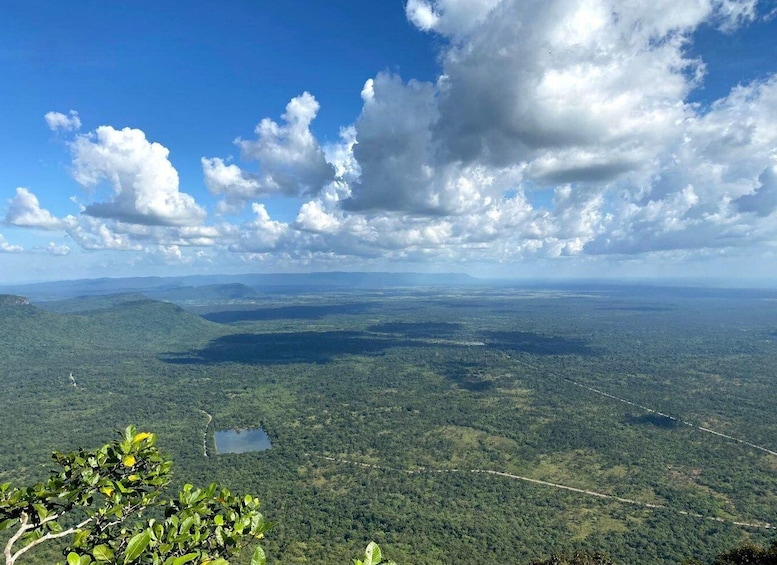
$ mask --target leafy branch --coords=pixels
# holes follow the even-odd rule
[[[161,497],[171,478],[171,461],[161,455],[155,446],[156,436],[129,426],[120,434],[120,438],[93,451],[81,449],[70,453],[54,453],[53,458],[61,469],[45,481],[29,487],[13,487],[11,483],[0,484],[0,530],[13,530],[2,551],[6,565],[13,565],[29,550],[50,540],[71,536],[66,553],[67,565],[87,565],[94,562],[115,565],[146,563],[154,565],[184,565],[191,562],[224,565],[245,546],[261,538],[269,526],[259,511],[259,500],[249,495],[238,497],[214,483],[203,489],[186,484],[174,498],[165,499]],[[164,519],[139,520],[143,512],[151,508],[163,508]],[[256,545],[251,565],[262,565],[266,561],[261,546]]]

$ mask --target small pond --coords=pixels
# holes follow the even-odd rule
[[[215,431],[215,444],[217,454],[234,453],[241,453],[267,450],[271,448],[271,442],[265,431],[261,427],[253,429]]]

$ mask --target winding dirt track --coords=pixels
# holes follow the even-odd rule
[[[209,427],[213,419],[212,415],[203,410],[198,409],[198,411],[207,417],[207,421],[203,435],[203,453],[204,457],[209,457],[207,450],[207,436]]]
[[[747,528],[777,530],[777,525],[758,521],[735,521],[674,508],[665,505],[648,503],[598,492],[499,471],[483,469],[444,469],[422,468],[412,470],[400,469],[325,456],[306,454],[310,457],[315,457],[336,463],[353,465],[366,468],[410,474],[423,473],[473,473],[486,474],[572,492],[589,496],[606,499],[650,509],[658,509],[678,515],[729,524]],[[614,395],[579,382],[554,372],[546,370],[543,372],[573,385],[608,399],[617,401],[666,418],[709,434],[750,447],[773,456],[777,456],[776,451],[730,435],[680,419],[674,416]],[[541,369],[523,361],[512,358],[510,359],[516,363],[537,371]]]
[[[747,528],[777,530],[777,525],[758,521],[739,521],[704,515],[659,504],[654,504],[631,499],[537,479],[494,470],[482,469],[438,469],[434,468],[402,469],[308,453],[307,457],[322,459],[330,462],[351,465],[366,468],[407,474],[456,473],[468,473],[485,474],[557,489],[650,509],[657,509],[683,516],[729,524]],[[551,371],[544,372],[575,386],[611,400],[617,401],[666,418],[707,433],[744,445],[777,457],[777,452],[757,444],[679,419],[671,415],[617,396],[584,384]],[[203,455],[208,458],[207,445],[207,433],[213,417],[202,409],[197,410],[208,418],[203,435]],[[523,361],[510,358],[516,363],[537,371],[539,368]]]
[[[578,382],[574,380],[551,371],[544,370],[544,374],[549,374],[568,383],[606,398],[620,402],[663,417],[673,421],[709,434],[710,434],[739,443],[777,457],[777,452],[767,448],[750,442],[746,440],[734,437],[712,429],[694,424],[657,410],[611,394],[587,385]],[[541,370],[540,368],[513,358],[509,358],[514,362],[537,371]]]
[[[493,470],[479,469],[446,469],[422,468],[411,470],[401,469],[326,456],[305,454],[310,457],[317,458],[336,463],[352,465],[372,469],[410,474],[453,473],[468,473],[485,474],[573,492],[585,495],[619,502],[651,509],[658,509],[678,515],[719,522],[749,528],[773,530],[777,530],[777,526],[765,522],[751,521],[752,522],[729,520],[722,518],[702,515],[697,513],[673,508],[665,505],[648,503],[598,492],[546,481]]]

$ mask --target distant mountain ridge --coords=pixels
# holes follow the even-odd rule
[[[162,299],[164,294],[174,292],[178,294],[182,289],[199,288],[201,293],[209,294],[218,293],[215,287],[229,284],[232,293],[246,297],[253,291],[273,293],[322,288],[355,288],[359,289],[426,286],[459,286],[481,284],[481,280],[463,273],[354,272],[317,272],[313,273],[287,273],[220,275],[197,275],[173,277],[143,277],[86,279],[2,286],[0,292],[23,295],[34,301],[50,300],[123,293],[140,293]],[[248,288],[239,289],[238,284]]]

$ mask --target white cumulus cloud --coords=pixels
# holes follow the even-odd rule
[[[722,43],[762,16],[758,0],[663,0],[623,2],[612,0],[406,0],[406,18],[422,32],[436,34],[440,72],[434,81],[419,81],[384,70],[366,81],[361,92],[362,106],[353,123],[341,126],[339,140],[321,145],[310,129],[321,108],[313,95],[306,92],[292,99],[279,120],[262,119],[251,139],[236,139],[240,158],[201,157],[204,185],[217,199],[216,214],[241,213],[248,204],[254,216],[245,221],[206,223],[206,210],[182,190],[167,148],[146,138],[142,130],[104,126],[88,134],[73,134],[73,177],[91,192],[79,215],[57,218],[25,187],[8,201],[5,224],[63,232],[83,249],[137,251],[151,264],[192,264],[227,257],[273,268],[329,268],[415,262],[422,265],[512,264],[532,258],[550,264],[600,265],[659,255],[678,264],[690,258],[774,248],[777,233],[777,74],[733,87],[726,97],[700,105],[688,102],[705,81],[705,61],[690,55],[694,34],[702,25],[720,29]],[[79,115],[50,112],[45,119],[52,131],[73,132],[80,127]],[[269,213],[282,198],[285,215],[293,202],[297,215],[274,218]],[[0,239],[4,252],[22,250]],[[51,243],[49,253],[65,250]]]
[[[71,145],[73,156],[73,175],[76,181],[85,187],[93,187],[106,180],[113,189],[113,197],[106,202],[93,203],[87,206],[84,212],[94,217],[116,219],[124,222],[153,225],[190,225],[202,223],[206,214],[205,209],[198,205],[191,195],[179,191],[179,176],[169,159],[169,150],[159,143],[148,141],[142,130],[129,128],[117,130],[110,126],[101,126],[91,134],[77,136]]]
[[[245,201],[263,194],[263,186],[260,179],[244,172],[236,164],[226,164],[222,158],[203,158],[201,160],[205,184],[212,194],[224,194],[232,201]]]
[[[302,205],[296,219],[296,227],[304,231],[320,233],[333,233],[339,230],[340,226],[340,220],[333,214],[325,210],[324,204],[320,200],[307,201]]]
[[[310,125],[318,113],[319,105],[314,96],[306,92],[290,101],[282,117],[283,125],[268,118],[263,119],[255,128],[256,138],[251,140],[237,139],[236,144],[241,148],[242,161],[255,161],[259,167],[258,173],[247,172],[234,164],[227,164],[220,158],[201,158],[206,185],[212,193],[224,195],[227,204],[221,208],[226,212],[236,205],[254,199],[277,194],[291,197],[318,193],[328,182],[334,181],[335,169],[325,158],[324,152],[310,130]]]
[[[750,212],[762,217],[770,216],[777,208],[777,164],[766,168],[762,174],[758,177],[758,185],[752,193],[744,195],[734,201],[738,209],[743,212]]]
[[[458,36],[464,35],[482,23],[483,20],[502,0],[408,0],[406,7],[406,14],[409,20],[420,29],[424,31],[434,31],[445,35]]]
[[[24,251],[24,249],[22,246],[14,245],[6,241],[2,234],[0,234],[0,253],[20,253]]]
[[[185,254],[179,246],[175,245],[158,245],[148,247],[144,249],[146,262],[151,264],[172,265],[180,265],[191,264],[194,260],[194,258]]]
[[[71,249],[68,245],[59,245],[53,242],[49,242],[48,246],[46,247],[46,251],[53,256],[65,256],[71,253]]]
[[[264,190],[292,196],[317,192],[328,182],[333,179],[334,173],[332,166],[327,162],[321,148],[310,130],[310,124],[316,116],[320,107],[313,95],[306,92],[289,102],[282,117],[285,124],[281,125],[268,118],[263,119],[255,128],[257,138],[253,140],[237,140],[244,159],[257,161],[260,167]]]
[[[41,207],[38,198],[29,189],[22,187],[17,187],[15,196],[7,201],[8,205],[5,217],[4,222],[8,224],[20,227],[36,228],[47,230],[62,230],[65,226],[64,222],[54,216],[47,210]]]
[[[98,218],[82,214],[78,219],[71,217],[66,233],[82,248],[89,250],[112,250],[141,251],[143,246],[127,234],[118,232],[107,222]]]
[[[263,204],[253,203],[252,208],[255,216],[253,220],[245,223],[240,227],[240,233],[237,242],[231,246],[232,251],[260,253],[278,250],[285,240],[293,236],[293,232],[286,223],[272,220]]]
[[[44,118],[49,128],[53,131],[63,131],[68,132],[77,130],[81,128],[81,122],[77,111],[72,110],[67,114],[51,111],[45,114]]]

